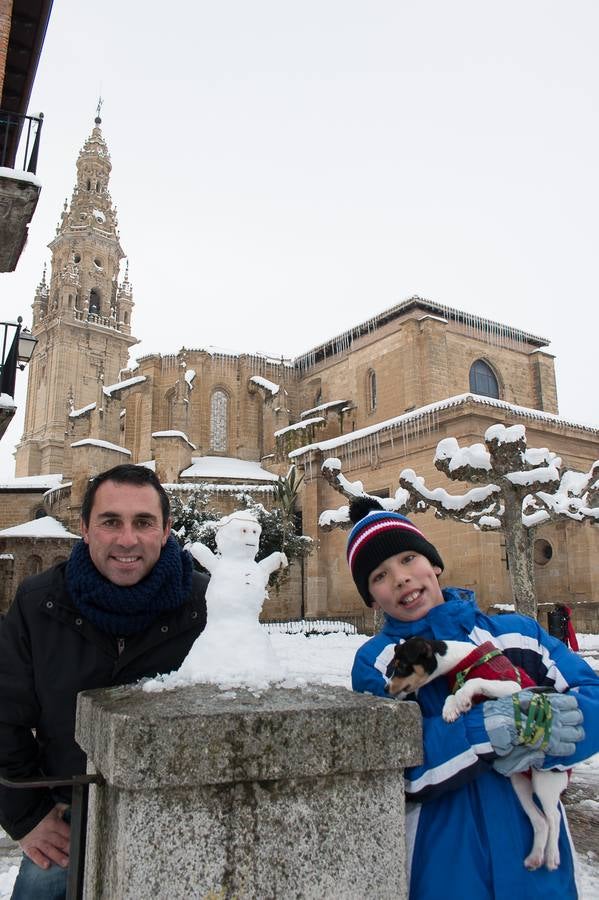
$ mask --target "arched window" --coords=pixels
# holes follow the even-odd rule
[[[100,297],[99,293],[97,289],[93,288],[90,292],[89,309],[89,315],[100,315]]]
[[[46,512],[45,508],[41,507],[35,511],[34,518],[37,519],[43,518],[47,516],[47,512]]]
[[[210,446],[212,450],[223,452],[227,450],[228,442],[227,438],[228,424],[228,395],[222,390],[215,390],[212,395],[211,400],[210,439]]]
[[[368,373],[367,378],[368,410],[371,412],[376,409],[377,401],[377,380],[375,371],[371,369]]]
[[[42,561],[41,557],[34,555],[29,556],[26,562],[26,571],[28,575],[32,575],[39,574],[42,569]]]
[[[497,379],[490,366],[483,359],[478,359],[472,365],[470,369],[469,382],[469,388],[472,393],[493,398],[499,399],[499,387]]]

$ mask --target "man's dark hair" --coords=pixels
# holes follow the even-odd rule
[[[85,526],[89,527],[90,516],[96,492],[103,482],[110,481],[119,484],[130,484],[136,486],[142,486],[149,485],[155,489],[159,496],[162,512],[163,526],[165,528],[170,514],[170,504],[168,496],[154,472],[145,466],[140,466],[132,464],[121,464],[101,473],[91,479],[87,488],[81,507],[81,517]]]

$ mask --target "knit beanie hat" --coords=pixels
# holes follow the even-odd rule
[[[433,566],[437,566],[443,571],[444,564],[437,550],[411,521],[403,515],[385,510],[373,498],[366,497],[353,500],[350,505],[350,520],[355,523],[349,535],[347,547],[347,558],[351,573],[358,590],[364,601],[369,607],[373,603],[368,588],[368,580],[371,573],[387,558],[403,551],[412,550],[426,557]]]

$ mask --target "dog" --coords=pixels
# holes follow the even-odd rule
[[[403,698],[439,676],[447,675],[458,687],[445,701],[442,712],[443,720],[453,722],[480,699],[496,699],[514,694],[525,688],[533,688],[534,684],[524,670],[515,668],[506,656],[489,642],[478,647],[468,642],[430,640],[419,637],[414,637],[395,646],[394,655],[386,670],[388,681],[385,690],[390,696]],[[558,869],[560,862],[558,843],[560,822],[559,803],[560,797],[568,782],[568,773],[564,771],[531,769],[530,773],[520,773],[510,776],[514,790],[533,828],[533,846],[523,863],[528,870],[538,869],[544,864],[548,870]],[[542,810],[538,807],[533,798],[533,793],[537,794]],[[476,673],[476,677],[470,677],[471,672]]]

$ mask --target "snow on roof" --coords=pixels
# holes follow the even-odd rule
[[[0,490],[8,490],[31,489],[39,488],[41,490],[46,490],[58,487],[61,483],[63,478],[62,474],[50,474],[44,475],[17,477],[10,479],[5,479],[0,482]]]
[[[314,413],[325,410],[337,407],[345,407],[350,402],[347,400],[336,400],[323,403],[310,409],[300,412],[300,419],[311,415]]]
[[[132,452],[125,448],[103,440],[93,439],[84,439],[71,444],[72,448],[88,445],[102,447],[118,451],[130,457]]]
[[[196,376],[196,371],[192,369],[187,369],[185,373],[185,380],[191,389],[193,389],[193,382]]]
[[[103,388],[103,394],[106,396],[111,397],[113,393],[132,386],[147,381],[146,376],[136,376]],[[69,418],[75,418],[85,414],[95,409],[96,407],[96,401],[78,409],[72,410],[69,414]]]
[[[31,173],[20,170],[8,168],[9,167],[0,167],[0,177],[3,177],[31,183],[36,186],[41,188],[42,184],[39,178]]]
[[[481,339],[499,346],[512,342],[533,344],[539,346],[545,346],[550,342],[546,339],[494,321],[416,296],[413,296],[340,334],[331,338],[298,357],[294,361],[294,366],[301,371],[308,369],[323,360],[349,350],[355,340],[378,329],[413,308],[427,309],[447,320],[453,320],[471,329]]]
[[[108,386],[103,389],[105,395],[111,396],[112,393],[119,390],[147,381],[146,376],[135,376],[120,382]]]
[[[404,426],[410,422],[414,422],[446,409],[455,408],[470,402],[484,406],[494,407],[530,420],[575,428],[599,435],[599,426],[574,422],[553,414],[538,410],[514,405],[503,401],[470,393],[466,393],[435,402],[401,415],[337,437],[295,449],[288,454],[290,458],[298,457],[313,450],[327,451],[353,442],[380,432]]]
[[[31,520],[22,524],[0,531],[0,538],[17,538],[21,537],[38,538],[64,538],[78,540],[80,536],[71,533],[56,519],[50,516],[44,516],[42,518]]]
[[[255,375],[250,377],[250,381],[262,387],[270,392],[274,397],[279,391],[279,385],[267,379],[260,376]]]
[[[208,478],[234,479],[248,481],[252,480],[261,481],[278,481],[278,476],[262,468],[258,462],[228,457],[202,456],[204,457],[192,457],[192,465],[181,473],[180,477],[201,479]]]
[[[76,410],[72,410],[69,414],[69,418],[75,418],[80,416],[96,408],[96,403],[94,402]]]
[[[183,438],[189,445],[193,450],[197,449],[195,445],[190,441],[185,433],[181,431],[177,430],[167,430],[165,431],[161,431],[153,432],[151,436],[154,438],[177,437]]]
[[[275,438],[291,431],[305,429],[314,424],[320,424],[326,421],[324,417],[313,417],[315,418],[305,419],[301,421],[285,427],[274,432]]]
[[[9,394],[4,393],[0,393],[0,408],[8,408],[6,409],[16,408],[16,404],[13,398],[8,395]]]

